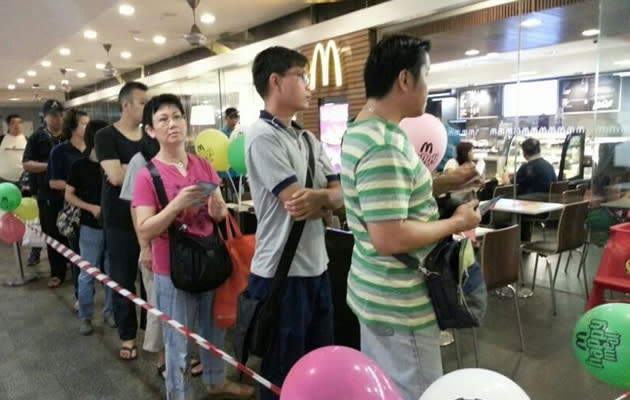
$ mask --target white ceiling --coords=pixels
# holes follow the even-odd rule
[[[31,0],[27,2],[13,0],[0,2],[0,50],[4,65],[0,73],[0,103],[6,102],[9,98],[19,97],[24,101],[34,101],[34,96],[37,91],[44,97],[63,97],[59,88],[62,77],[60,68],[68,69],[66,76],[72,87],[76,88],[105,79],[100,71],[94,65],[108,61],[102,43],[112,43],[110,61],[120,70],[128,69],[158,61],[183,52],[191,48],[183,38],[192,24],[192,13],[186,0],[101,0],[97,1],[87,0]],[[197,13],[197,22],[203,33],[211,40],[223,33],[240,31],[307,7],[307,0],[225,0],[219,1],[201,0]],[[128,17],[119,14],[118,8],[123,2],[135,6],[135,15]],[[212,13],[217,20],[209,26],[198,21],[203,13]],[[152,37],[157,34],[167,37],[166,44],[158,46],[152,42]],[[85,29],[97,31],[98,37],[92,40],[82,37]],[[71,56],[61,56],[58,51],[62,46],[71,49]],[[122,50],[130,51],[133,55],[128,61],[119,56]],[[46,68],[40,65],[41,60],[50,60],[53,66]],[[27,69],[37,71],[37,77],[26,76]],[[57,93],[50,92],[47,87],[52,84],[57,85]],[[29,89],[35,82],[41,86],[38,91]],[[25,85],[16,83],[16,79],[21,77],[26,80]],[[7,90],[7,84],[15,84],[16,91]],[[78,71],[86,73],[86,78],[77,78]]]

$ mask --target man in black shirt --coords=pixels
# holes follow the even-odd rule
[[[527,162],[518,169],[515,180],[518,185],[518,193],[519,197],[534,200],[543,201],[547,201],[550,187],[552,183],[557,181],[556,173],[552,165],[540,156],[540,142],[532,138],[527,138],[521,145],[524,156]]]
[[[522,143],[521,147],[525,158],[528,161],[517,170],[515,181],[518,186],[517,190],[519,198],[537,201],[548,201],[549,197],[549,190],[552,183],[557,181],[556,173],[552,165],[540,156],[540,142],[533,138],[528,138]],[[531,241],[531,229],[532,221],[542,218],[546,218],[547,215],[530,218],[523,218],[521,222],[521,241],[526,242]]]
[[[42,231],[65,245],[68,244],[66,238],[59,233],[56,224],[56,214],[50,198],[51,191],[47,177],[47,171],[49,155],[53,147],[61,142],[62,138],[63,108],[62,104],[56,100],[49,99],[45,102],[42,111],[45,125],[32,134],[29,138],[22,158],[24,170],[30,173],[32,190],[37,196]],[[51,277],[48,283],[49,288],[55,288],[62,284],[65,279],[67,263],[65,258],[51,247],[47,246],[48,254],[51,270]]]
[[[111,277],[130,292],[135,293],[135,283],[138,271],[139,248],[130,213],[130,204],[119,197],[127,166],[131,158],[141,150],[142,134],[140,127],[144,105],[148,101],[147,88],[144,84],[137,82],[127,82],[119,92],[119,102],[122,111],[120,120],[98,131],[95,142],[96,155],[103,171],[103,179],[101,204],[107,251],[111,267]],[[130,360],[137,358],[136,336],[137,326],[135,304],[115,293],[113,300],[114,313],[121,343],[119,355],[121,359]]]

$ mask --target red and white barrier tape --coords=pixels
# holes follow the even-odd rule
[[[149,303],[133,294],[128,290],[122,287],[108,276],[92,265],[66,246],[42,232],[42,231],[26,223],[26,226],[40,236],[54,249],[80,268],[124,297],[145,309],[150,313],[156,316],[173,327],[189,339],[242,372],[276,394],[280,395],[280,388],[235,359],[231,356],[191,330],[158,309]]]

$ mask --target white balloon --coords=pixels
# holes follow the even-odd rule
[[[512,400],[530,400],[530,397],[513,381],[501,374],[490,370],[478,368],[471,368],[457,370],[447,374],[435,381],[423,394],[419,400],[451,400],[464,399],[501,400],[509,399]]]

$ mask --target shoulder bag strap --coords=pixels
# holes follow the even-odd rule
[[[279,291],[283,286],[287,279],[289,270],[296,252],[306,221],[293,221],[292,227],[289,236],[282,253],[275,276],[272,282],[269,294],[269,301],[277,301],[277,296],[279,296]],[[315,169],[315,163],[312,145],[310,139],[306,136],[306,141],[309,151],[308,167],[305,188],[313,188],[313,177]]]
[[[152,162],[148,160],[147,167],[151,175],[158,199],[162,208],[164,208],[168,205],[168,200],[163,182],[160,174],[156,167]]]

